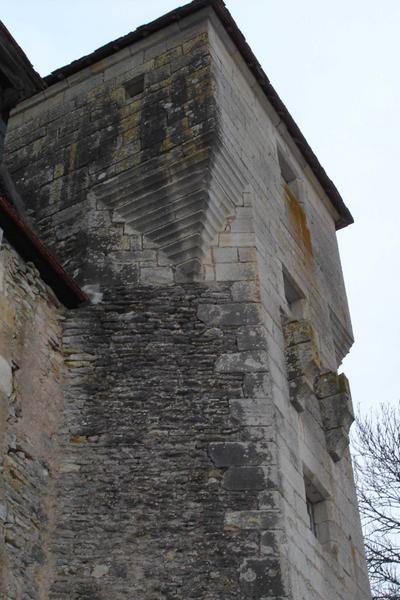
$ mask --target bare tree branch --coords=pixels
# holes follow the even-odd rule
[[[355,470],[360,512],[364,530],[366,554],[374,600],[400,600],[400,403],[396,406],[382,405],[377,413],[369,417],[357,418],[356,436],[354,443],[356,451]]]

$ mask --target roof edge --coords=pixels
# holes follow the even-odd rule
[[[66,272],[54,256],[45,246],[21,218],[12,206],[4,194],[0,193],[0,225],[8,242],[12,245],[24,260],[33,262],[40,274],[42,278],[51,288],[59,300],[63,304],[68,308],[76,308],[82,303],[88,301],[88,298],[76,283]]]
[[[13,80],[19,75],[26,88],[26,93],[35,93],[46,88],[46,84],[44,80],[34,68],[23,50],[16,41],[10,32],[0,19],[0,51],[6,60],[10,61],[8,74]],[[5,43],[2,47],[2,38]]]
[[[246,40],[229,11],[222,0],[193,0],[192,2],[176,9],[99,48],[92,53],[56,70],[44,78],[45,83],[50,86],[134,43],[165,27],[190,15],[205,7],[212,7],[217,15],[228,34],[238,49],[242,57],[274,109],[286,126],[289,134],[308,164],[338,214],[335,224],[337,230],[353,223],[354,219],[333,182],[329,177],[283,102],[269,80]]]

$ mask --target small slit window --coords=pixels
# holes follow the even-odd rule
[[[315,514],[314,504],[309,497],[306,496],[306,505],[309,522],[309,527],[313,534],[317,537],[317,527],[316,523]]]
[[[294,169],[288,160],[284,155],[282,151],[278,149],[278,160],[280,168],[282,183],[284,188],[286,192],[292,194],[296,198],[298,198],[299,194],[298,178]]]
[[[312,475],[305,467],[304,484],[307,519],[307,523],[311,532],[323,544],[329,541],[330,535],[328,523],[327,506],[327,500],[329,495],[319,482]]]
[[[140,94],[144,91],[144,73],[124,83],[123,85],[127,95],[132,98]]]
[[[296,179],[296,175],[293,169],[283,154],[279,149],[278,152],[278,159],[282,178],[284,182],[289,185],[293,183]]]
[[[292,277],[284,266],[282,268],[283,283],[284,293],[288,309],[291,315],[296,318],[304,318],[304,311],[306,302],[305,295]]]

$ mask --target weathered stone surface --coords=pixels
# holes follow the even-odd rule
[[[258,324],[260,319],[259,314],[259,306],[255,304],[243,303],[229,303],[227,304],[201,304],[198,309],[198,318],[208,325],[223,326],[253,325]]]
[[[57,490],[60,514],[52,552],[68,567],[68,576],[59,565],[52,589],[53,598],[69,600],[71,592],[97,594],[100,587],[110,598],[116,589],[129,590],[132,597],[154,597],[161,582],[167,594],[178,588],[183,598],[195,598],[211,594],[220,600],[237,599],[239,583],[227,590],[224,581],[238,581],[238,562],[229,558],[237,552],[240,560],[259,551],[251,528],[235,531],[224,528],[226,510],[256,510],[258,492],[276,476],[271,472],[249,464],[246,478],[234,463],[243,460],[271,463],[271,454],[257,450],[237,429],[228,399],[241,398],[244,374],[221,373],[216,370],[217,359],[234,346],[238,327],[233,325],[207,326],[196,317],[205,300],[231,303],[230,284],[210,288],[204,284],[185,283],[178,286],[136,286],[107,291],[101,303],[69,314],[65,326],[65,353],[74,357],[95,355],[97,359],[84,366],[81,361],[71,364],[66,429],[73,435],[63,438],[63,462],[71,468],[61,473]],[[122,546],[125,556],[136,557],[119,570]],[[221,463],[233,460],[230,480]],[[211,566],[215,576],[211,580],[202,574]],[[100,523],[94,531],[93,522]]]
[[[311,325],[309,321],[304,320],[296,321],[290,321],[283,325],[286,343],[288,347],[295,346],[299,344],[307,342],[314,341],[315,339],[314,333]]]
[[[323,425],[326,430],[333,429],[337,427],[344,427],[348,431],[352,422],[354,421],[354,414],[351,399],[347,394],[338,394],[320,400],[321,413],[322,417]]]
[[[223,485],[226,489],[235,491],[254,490],[261,490],[265,488],[267,484],[264,472],[261,467],[245,466],[235,466],[228,469],[224,475],[223,480]]]
[[[314,394],[314,390],[312,385],[306,377],[300,376],[289,381],[289,385],[290,399],[292,403],[298,412],[303,412],[305,409],[310,398]]]
[[[340,331],[339,357],[351,333],[335,236],[335,222],[300,156],[291,152],[291,143],[272,109],[265,106],[238,62],[238,53],[210,7],[153,34],[56,84],[17,110],[8,141],[7,161],[26,201],[32,224],[72,275],[91,292],[92,304],[66,315],[63,346],[57,333],[29,354],[40,362],[41,392],[34,380],[35,411],[27,412],[16,386],[1,422],[12,432],[3,451],[8,495],[18,519],[6,521],[7,568],[16,574],[10,599],[49,600],[242,600],[246,598],[273,600],[368,598],[367,581],[360,568],[362,548],[349,545],[349,537],[360,539],[348,457],[334,465],[346,442],[345,419],[332,429],[324,429],[320,412],[324,412],[326,425],[334,423],[332,398],[344,391],[326,395],[301,387],[291,396],[289,385],[303,383],[337,367],[335,351]],[[339,520],[335,562],[306,531],[304,468],[336,500],[330,518]],[[38,279],[27,281],[28,268],[18,279],[25,296],[13,305],[0,305],[0,353],[11,367],[16,385],[24,369],[8,354],[17,308],[46,330],[53,308],[43,316],[30,311],[37,301]],[[301,197],[289,199],[282,183],[282,153],[292,167],[292,186]],[[285,289],[282,270],[291,271],[303,298],[300,304]],[[281,312],[289,313],[285,353],[279,320]],[[32,449],[26,443],[27,423],[34,423]],[[57,395],[58,386],[65,375],[63,403]],[[308,314],[317,333],[301,316]],[[292,407],[306,408],[299,417]]]
[[[239,328],[237,335],[237,343],[239,351],[250,350],[256,349],[257,350],[266,350],[266,335],[264,330],[260,327],[248,327],[247,326]]]
[[[173,273],[171,268],[167,267],[153,267],[151,268],[141,268],[140,273],[140,278],[143,283],[156,284],[169,284],[173,282]]]
[[[263,371],[267,371],[267,364],[268,356],[264,351],[254,352],[246,351],[248,352],[242,352],[225,354],[220,357],[217,362],[216,367],[217,372],[234,373],[250,373]]]
[[[263,372],[256,373],[251,373],[245,374],[244,379],[243,386],[244,398],[265,398],[270,392],[270,380],[267,374]]]
[[[256,558],[247,560],[241,565],[240,580],[242,590],[246,597],[256,599],[267,598],[276,598],[283,595],[285,591],[282,579],[282,571],[278,560],[265,558]]]
[[[260,302],[260,297],[259,286],[257,281],[238,281],[233,284],[232,289],[232,297],[235,302]]]
[[[221,247],[255,247],[255,238],[254,233],[221,233],[220,236],[220,243]]]
[[[314,342],[312,341],[308,341],[287,348],[286,355],[288,374],[290,380],[295,379],[304,375],[313,380],[320,370],[320,361],[318,351]]]
[[[217,467],[244,466],[252,466],[261,464],[265,459],[265,453],[259,450],[254,443],[248,442],[214,442],[209,445],[209,454],[212,460]]]
[[[3,533],[0,548],[0,562],[2,566],[0,580],[0,597],[5,598],[29,598],[33,600],[41,600],[44,594],[39,578],[46,573],[46,577],[51,577],[48,565],[48,546],[50,539],[50,524],[54,517],[54,467],[58,459],[58,446],[56,436],[61,420],[62,397],[61,308],[53,293],[43,282],[33,264],[26,264],[4,239],[0,255],[3,284],[0,290],[0,455],[2,474],[0,481],[0,519]]]
[[[333,460],[337,462],[342,458],[344,451],[349,446],[349,431],[354,419],[354,414],[349,385],[348,381],[344,374],[338,374],[335,372],[325,372],[316,378],[314,388],[319,401],[323,427],[325,431],[326,440],[329,453]]]
[[[321,399],[338,394],[347,394],[350,398],[350,389],[348,380],[344,374],[339,374],[336,372],[325,372],[316,378],[314,386],[316,395]]]
[[[279,514],[277,511],[255,510],[250,511],[241,511],[227,512],[225,515],[225,530],[238,530],[242,529],[246,530],[250,529],[261,530],[267,530],[275,528],[279,521]]]
[[[335,463],[341,460],[345,451],[349,445],[349,439],[348,430],[340,427],[326,431],[326,437],[328,452]]]
[[[232,417],[239,422],[246,425],[258,427],[263,426],[273,426],[273,412],[267,398],[255,398],[253,399],[235,399],[230,401]]]
[[[256,279],[256,264],[249,262],[247,263],[224,263],[216,265],[216,276],[218,280],[223,281],[245,281],[249,280]]]

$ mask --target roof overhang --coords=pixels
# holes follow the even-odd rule
[[[33,262],[40,274],[44,282],[48,284],[62,304],[69,308],[75,308],[89,299],[62,267],[54,256],[44,245],[21,218],[11,205],[5,195],[0,192],[0,227],[3,229],[4,235],[7,240],[24,260]]]
[[[45,83],[38,73],[34,70],[29,60],[21,48],[1,21],[0,22],[0,72],[1,80],[0,84],[3,94],[1,102],[1,110],[8,112],[20,101],[40,91],[46,87]]]

